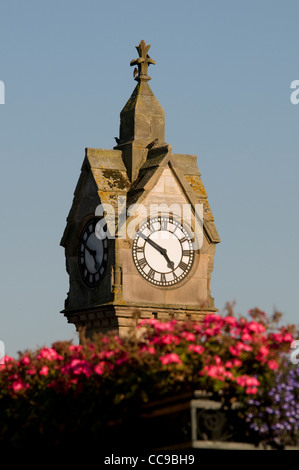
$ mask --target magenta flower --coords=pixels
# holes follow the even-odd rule
[[[161,357],[159,358],[162,363],[162,364],[166,365],[172,363],[178,363],[178,364],[182,363],[182,362],[178,355],[174,353],[170,353],[163,356],[159,356]]]
[[[268,367],[272,370],[274,370],[278,368],[279,367],[279,363],[278,365],[277,361],[273,360],[269,360],[268,363]]]
[[[199,354],[202,354],[204,352],[205,348],[203,346],[199,345],[190,344],[189,346],[188,344],[188,349],[191,353],[192,352]]]
[[[47,366],[43,366],[40,370],[39,373],[40,375],[47,376],[49,371],[49,368]]]

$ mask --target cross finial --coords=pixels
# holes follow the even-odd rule
[[[147,75],[148,71],[148,66],[151,64],[155,64],[155,61],[149,57],[148,52],[148,51],[151,46],[146,44],[144,40],[141,40],[139,46],[135,46],[139,54],[138,58],[131,61],[130,66],[137,65],[138,69],[138,74],[135,78],[135,80],[139,82],[143,80],[144,81],[148,81],[152,78]]]

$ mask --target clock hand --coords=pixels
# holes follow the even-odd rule
[[[167,262],[167,267],[168,267],[173,270],[174,268],[174,262],[172,262],[169,258],[167,254],[167,250],[159,245],[149,238],[143,234],[141,233],[139,233],[140,236],[154,248],[164,257]]]
[[[93,250],[86,245],[85,246],[85,247],[87,250],[91,255],[91,256],[95,257],[96,253],[96,250]]]
[[[94,265],[94,269],[97,271],[99,269],[100,265],[99,261],[98,263],[96,259],[96,254],[97,254],[96,250],[93,250],[86,245],[85,247],[87,250],[91,255],[94,259],[95,263]]]

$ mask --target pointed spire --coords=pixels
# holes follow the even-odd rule
[[[155,141],[155,146],[165,146],[165,127],[164,110],[154,95],[148,83],[150,79],[148,75],[148,66],[156,62],[148,56],[148,51],[151,45],[146,45],[145,41],[141,41],[136,48],[139,54],[139,58],[132,60],[130,66],[137,66],[134,75],[134,79],[138,82],[131,96],[122,110],[120,114],[120,133],[119,138],[115,138],[118,146],[114,147],[123,151],[123,159],[126,166],[130,180],[134,181],[137,177],[140,168],[147,158],[148,150],[148,145]]]

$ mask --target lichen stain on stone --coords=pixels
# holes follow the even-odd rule
[[[130,184],[125,174],[117,170],[103,169],[92,169],[93,175],[99,190],[104,191],[116,191],[114,190],[126,191],[129,187]]]
[[[209,221],[214,221],[214,219],[207,198],[207,194],[201,179],[197,176],[186,175],[185,177],[186,179],[189,183],[196,194],[205,199],[203,201],[204,209],[204,218]]]
[[[196,176],[186,175],[185,177],[186,179],[189,183],[194,191],[199,195],[203,197],[207,197],[207,194],[204,186],[200,178]]]

